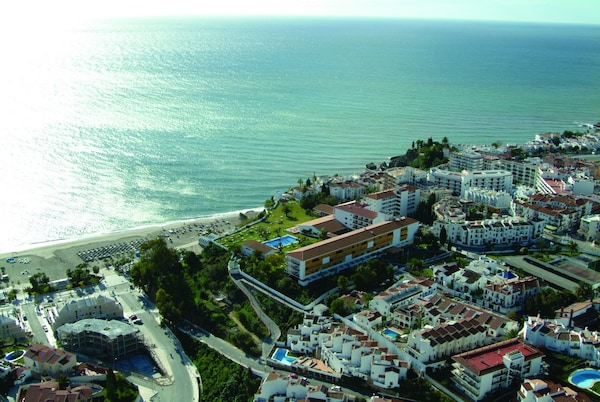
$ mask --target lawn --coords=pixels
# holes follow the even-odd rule
[[[218,243],[228,248],[241,244],[248,240],[255,240],[261,242],[279,237],[289,233],[286,231],[301,223],[314,219],[316,218],[307,214],[296,201],[288,201],[285,203],[280,202],[275,209],[269,210],[266,218],[261,222],[251,225],[232,234],[219,239]],[[288,251],[306,245],[314,243],[318,240],[295,232],[293,236],[299,239],[299,243],[295,243],[291,245],[284,247],[284,251]],[[288,213],[285,212],[287,208]]]

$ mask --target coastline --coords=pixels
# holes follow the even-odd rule
[[[85,261],[77,253],[118,244],[150,240],[160,237],[168,238],[171,247],[178,248],[184,248],[197,253],[202,252],[197,240],[202,234],[210,231],[216,233],[226,233],[234,230],[240,223],[240,212],[253,217],[264,208],[251,208],[245,210],[233,211],[200,217],[167,222],[160,224],[131,228],[108,233],[100,233],[76,238],[56,240],[16,247],[12,250],[0,250],[0,266],[5,267],[6,274],[13,285],[26,282],[29,276],[39,272],[44,272],[51,281],[64,278],[66,269],[73,268]],[[12,263],[6,259],[14,258]]]

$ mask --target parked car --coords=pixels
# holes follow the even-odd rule
[[[43,330],[46,332],[50,331],[49,330],[47,326],[45,325],[43,325]]]
[[[142,325],[143,323],[141,319],[136,319],[134,322],[134,324],[138,325]]]
[[[138,319],[137,315],[134,314],[129,317],[131,321],[132,320],[133,321]]]

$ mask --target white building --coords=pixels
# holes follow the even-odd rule
[[[309,385],[309,381],[303,377],[299,378],[296,374],[290,374],[288,375],[271,371],[263,380],[257,394],[254,397],[254,402],[265,402],[269,401],[276,402],[286,402],[292,400],[312,400],[336,402],[341,402],[349,400],[343,393],[333,387],[319,386],[315,386]]]
[[[356,324],[362,328],[368,329],[372,329],[376,327],[381,326],[382,322],[382,315],[377,311],[367,310],[363,310],[363,311],[356,313],[352,316],[353,320]]]
[[[505,314],[509,312],[518,312],[524,308],[525,298],[534,296],[540,292],[545,285],[540,278],[530,277],[518,278],[499,283],[491,283],[485,286],[483,292],[483,298],[482,305],[487,309]]]
[[[437,168],[431,168],[427,179],[441,187],[450,189],[456,195],[464,196],[464,193],[467,189],[475,187],[497,191],[512,192],[512,182],[513,176],[509,171],[503,170],[486,170],[454,172]]]
[[[367,194],[363,199],[368,209],[394,217],[409,216],[415,214],[420,201],[420,189],[409,185],[397,186],[393,189]]]
[[[53,329],[57,329],[61,326],[67,323],[72,323],[84,319],[92,318],[105,319],[117,319],[123,317],[123,307],[117,300],[101,295],[94,297],[89,297],[78,299],[72,299],[56,309],[56,315],[49,314],[48,319]]]
[[[538,317],[529,317],[523,328],[523,339],[528,343],[537,347],[545,347],[551,350],[577,357],[581,359],[589,361],[592,366],[600,367],[600,335],[597,331],[568,329],[562,324],[556,323],[552,320],[545,320]]]
[[[321,357],[336,372],[370,381],[376,386],[384,388],[394,388],[398,386],[400,380],[405,378],[409,367],[406,361],[399,359],[398,355],[390,352],[364,333],[345,327],[337,327],[330,333],[328,338],[324,339],[321,344]]]
[[[27,337],[27,333],[25,329],[20,325],[20,321],[15,317],[11,309],[2,309],[0,312],[0,339],[12,342],[16,339],[19,340],[23,339]]]
[[[473,318],[469,318],[451,322],[417,331],[412,331],[409,335],[406,350],[410,356],[419,362],[429,365],[444,365],[445,359],[454,354],[473,349],[480,346],[486,345],[491,340],[487,335],[487,328],[478,322]]]
[[[290,329],[287,334],[286,345],[290,350],[307,355],[312,355],[313,353],[318,347],[323,338],[327,337],[327,333],[333,324],[332,319],[329,317],[312,315],[305,315],[302,323],[296,329]]]
[[[590,215],[582,217],[580,221],[579,234],[583,236],[587,241],[592,241],[598,239],[598,235],[600,234],[600,215],[596,214],[594,215]]]
[[[455,152],[450,153],[449,158],[449,163],[450,169],[454,171],[471,170],[484,170],[484,163],[482,154],[474,151],[468,150],[463,151]]]
[[[519,161],[495,158],[485,161],[485,169],[492,169],[503,170],[511,172],[515,183],[529,187],[536,188],[537,184],[540,180],[542,171],[539,167],[541,165],[541,161],[524,162]]]
[[[543,355],[539,350],[516,339],[512,339],[452,356],[453,361],[452,380],[455,386],[471,399],[477,401],[483,399],[488,392],[510,385],[513,380],[531,377],[539,373],[541,366]]]
[[[464,194],[464,198],[469,201],[480,203],[505,211],[510,210],[513,200],[512,196],[508,192],[502,191],[497,191],[473,187],[466,190]]]
[[[579,394],[571,388],[545,380],[537,379],[524,379],[517,394],[517,402],[549,402],[570,401],[574,402],[581,401],[588,401],[589,399],[584,393],[583,396],[586,399],[578,398]]]
[[[417,168],[407,166],[402,168],[392,168],[387,170],[386,173],[387,173],[396,179],[396,184],[405,184],[416,185],[417,183],[426,181],[428,172]]]
[[[532,243],[542,236],[544,228],[544,221],[533,219],[528,220],[521,218],[508,217],[510,218],[492,219],[477,221],[435,221],[432,227],[432,232],[439,237],[442,226],[446,229],[447,240],[457,247],[496,247],[511,246],[515,248]]]
[[[520,329],[518,322],[512,320],[483,308],[463,302],[459,300],[439,295],[435,295],[428,300],[422,303],[421,314],[422,322],[432,326],[437,326],[454,322],[458,320],[474,318],[476,322],[484,326],[487,331],[487,337],[494,340],[500,340],[509,333]]]
[[[32,371],[41,375],[55,375],[72,371],[77,363],[76,355],[65,351],[61,349],[52,348],[45,345],[37,344],[32,344],[26,351],[23,357],[23,362],[24,366]]]
[[[329,190],[331,195],[335,197],[339,200],[353,200],[361,198],[365,195],[367,188],[365,185],[358,183],[354,181],[346,181],[342,182],[334,182],[329,184]]]
[[[393,216],[382,213],[367,208],[367,204],[356,202],[358,201],[352,201],[334,206],[334,215],[335,219],[349,229],[354,230],[366,227],[387,220],[391,220]]]
[[[382,315],[389,317],[393,310],[399,307],[411,304],[418,298],[426,298],[435,294],[437,289],[437,284],[432,280],[425,278],[420,278],[413,280],[406,280],[401,283],[396,285],[381,292],[372,299],[369,304],[369,308],[378,312]]]

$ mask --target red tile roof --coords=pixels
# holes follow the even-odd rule
[[[286,254],[291,257],[302,261],[306,261],[320,256],[327,255],[336,250],[342,249],[350,245],[373,239],[374,237],[391,232],[395,230],[418,222],[414,219],[410,218],[404,218],[399,220],[387,221],[382,222],[335,237],[310,245],[297,249]]]
[[[364,205],[357,202],[348,202],[350,203],[340,204],[336,206],[335,205],[335,209],[347,212],[351,214],[363,217],[369,219],[373,220],[377,218],[378,212],[367,209]]]
[[[496,371],[505,367],[503,363],[503,357],[508,354],[514,352],[519,351],[523,356],[526,361],[543,356],[542,352],[532,346],[525,344],[517,339],[512,339],[456,355],[451,358],[478,376],[484,375]]]

